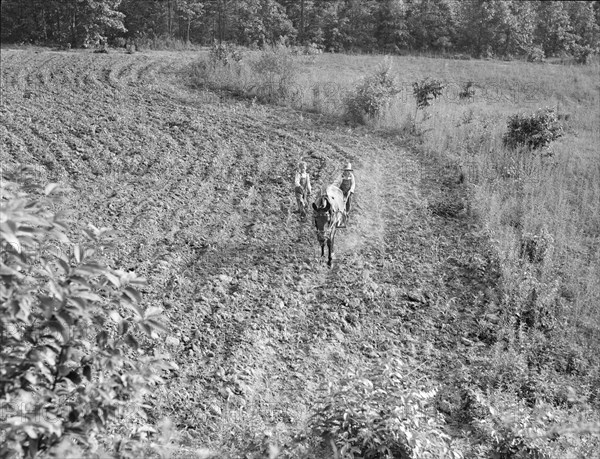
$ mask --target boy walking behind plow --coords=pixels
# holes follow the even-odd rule
[[[310,177],[307,171],[307,163],[303,161],[298,164],[298,169],[295,178],[295,194],[298,207],[297,211],[303,220],[306,216],[308,205],[308,198],[312,192],[311,188]]]
[[[348,163],[346,167],[338,178],[335,180],[334,185],[341,189],[344,195],[345,203],[345,212],[343,218],[343,222],[338,226],[343,227],[347,225],[348,216],[351,206],[351,200],[355,190],[355,179],[351,163]]]

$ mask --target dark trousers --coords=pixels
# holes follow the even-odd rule
[[[346,197],[346,213],[349,213],[351,205],[352,193],[348,193]]]

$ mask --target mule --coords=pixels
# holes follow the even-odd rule
[[[320,195],[313,204],[315,226],[317,231],[317,238],[320,244],[321,250],[321,257],[325,256],[325,243],[327,243],[328,251],[328,266],[331,267],[334,254],[334,241],[336,232],[338,225],[342,223],[345,210],[345,205],[343,193],[338,187],[331,185],[324,190],[322,190]]]

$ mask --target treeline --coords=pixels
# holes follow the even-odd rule
[[[261,46],[281,41],[291,44],[313,44],[326,51],[399,52],[405,51],[466,53],[478,57],[506,57],[520,55],[547,57],[570,53],[583,61],[600,51],[600,1],[442,0],[117,0],[9,0],[1,2],[1,38],[3,42],[23,42],[43,44],[69,44],[73,47],[94,46],[104,42],[115,43],[143,38],[170,38],[198,44],[207,44],[214,40]]]

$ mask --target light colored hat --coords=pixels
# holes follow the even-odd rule
[[[343,170],[348,171],[353,171],[351,164],[352,163],[348,163],[345,169]]]

